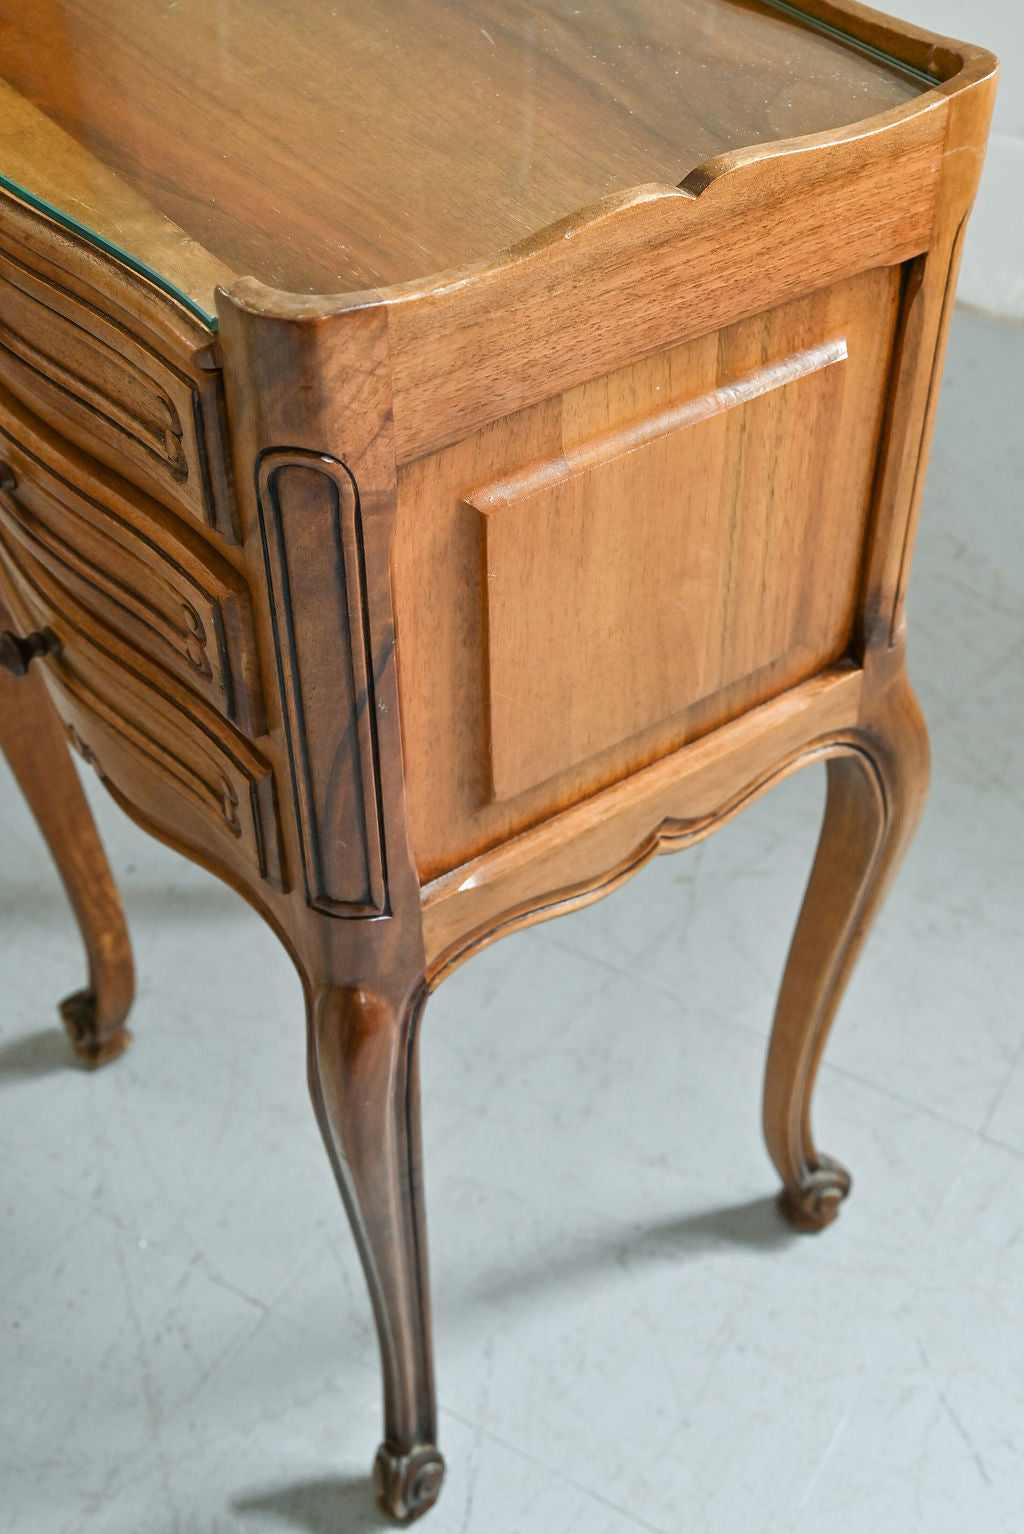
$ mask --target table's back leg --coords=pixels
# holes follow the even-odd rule
[[[785,1185],[781,1204],[792,1225],[814,1231],[834,1219],[851,1183],[845,1168],[816,1151],[810,1125],[812,1091],[829,1029],[862,944],[916,828],[924,804],[929,764],[927,733],[917,704],[901,666],[852,750],[829,761],[827,800],[820,840],[782,981],[767,1061],[764,1102],[764,1128],[768,1149]]]
[[[31,667],[25,676],[14,677],[0,671],[0,745],[54,858],[79,926],[88,958],[88,988],[65,999],[60,1012],[77,1057],[90,1067],[100,1066],[123,1052],[132,1038],[124,1025],[134,996],[134,973],[131,950],[120,899],[58,717],[39,676]],[[10,628],[10,619],[0,606],[0,628]]]
[[[314,1107],[357,1242],[373,1304],[383,1366],[385,1437],[375,1464],[376,1489],[382,1506],[396,1518],[406,1522],[427,1511],[438,1497],[445,1469],[437,1448],[422,1170],[418,1073],[418,1027],[426,992],[422,980],[405,989],[397,983],[388,996],[357,986],[313,989],[309,1009],[309,1081]]]

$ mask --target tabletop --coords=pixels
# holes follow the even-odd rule
[[[842,126],[902,106],[932,83],[923,75],[776,0],[407,0],[143,0],[0,0],[0,127],[4,141],[3,179],[146,267],[209,315],[216,281],[244,274],[290,292],[346,292],[407,282],[489,256],[607,195],[647,183],[678,185],[694,167],[724,151]]]

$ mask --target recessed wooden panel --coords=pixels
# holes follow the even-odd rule
[[[846,528],[840,543],[821,513],[836,446],[833,430],[841,419],[847,356],[846,337],[838,336],[724,381],[692,398],[599,435],[538,466],[481,488],[465,499],[484,519],[491,775],[496,798],[511,797],[787,656],[808,672],[844,646],[858,573],[858,527]]]
[[[401,469],[393,576],[406,779],[413,847],[421,877],[432,878],[834,663],[847,650],[854,623],[900,283],[896,267],[873,270],[557,394]]]

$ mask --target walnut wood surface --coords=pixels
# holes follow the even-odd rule
[[[424,886],[423,924],[430,982],[435,986],[469,956],[509,931],[576,909],[617,888],[654,855],[692,845],[720,827],[780,779],[819,757],[821,742],[836,738],[859,715],[865,674],[848,663],[825,672],[597,792],[579,798],[534,827],[510,838]]]
[[[3,7],[10,70],[27,95],[0,94],[0,122],[16,123],[19,176],[87,204],[98,188],[104,230],[125,216],[133,245],[184,291],[218,307],[219,338],[183,303],[7,192],[0,196],[0,422],[14,469],[0,495],[0,584],[17,639],[47,629],[59,647],[0,685],[0,724],[24,775],[25,719],[51,754],[61,743],[40,680],[75,744],[137,820],[242,891],[287,945],[305,984],[311,1100],[355,1231],[377,1322],[386,1401],[376,1489],[394,1517],[424,1513],[439,1492],[416,1059],[424,996],[458,964],[503,933],[601,897],[652,856],[706,836],[792,770],[827,761],[831,786],[819,850],[780,996],[766,1078],[765,1131],[793,1221],[811,1229],[831,1218],[850,1184],[810,1135],[813,1078],[847,975],[921,809],[928,753],[904,666],[903,601],[963,226],[977,182],[995,80],[990,56],[892,23],[849,0],[806,0],[806,10],[935,77],[931,91],[744,0],[632,0],[626,11],[588,9],[591,51],[569,12],[381,3],[371,37],[344,6],[324,34],[302,28],[297,1],[247,7],[244,35],[225,8],[179,7],[132,11],[133,26],[111,30],[114,0]],[[59,860],[75,867],[61,810],[66,761],[29,785]],[[90,907],[72,871],[87,944],[120,930],[115,898]],[[401,273],[416,280],[337,297],[301,294]],[[531,60],[533,144],[523,161],[521,67]],[[101,893],[110,881],[85,827],[80,840]],[[470,89],[500,63],[507,100]],[[123,953],[103,986],[125,1005]],[[398,119],[391,135],[369,132],[385,100]],[[452,72],[418,80],[444,50]],[[616,50],[618,24],[633,29],[633,49]],[[58,71],[61,50],[92,67]]]
[[[604,202],[471,269],[390,290],[396,454],[401,464],[438,449],[491,421],[646,356],[670,343],[681,343],[875,266],[899,264],[929,246],[947,121],[945,100],[937,94],[922,100],[918,109],[856,130],[818,135],[780,163],[772,152],[745,151],[719,157],[693,185],[640,187]],[[632,253],[644,249],[642,286],[638,291]],[[441,336],[449,367],[436,367]],[[724,243],[733,254],[728,264],[719,259]],[[514,351],[517,367],[505,364]]]
[[[507,0],[383,0],[326,7],[299,0],[248,0],[244,6],[137,6],[126,0],[1,0],[0,21],[5,78],[40,110],[230,268],[292,291],[342,291],[402,281],[482,257],[613,191],[649,181],[677,183],[697,164],[729,148],[836,127],[896,107],[921,91],[921,83],[802,26],[758,0],[598,0],[585,6],[509,4]]]
[[[216,283],[231,280],[235,273],[162,214],[154,205],[5,80],[0,80],[0,134],[4,147],[1,174],[16,186],[28,189],[33,196],[114,247],[129,252],[152,270],[165,275],[172,286],[211,313]],[[142,306],[136,293],[136,309]]]
[[[848,375],[853,326],[837,327],[837,338],[809,346],[764,336],[765,324],[744,326],[746,346],[724,332],[686,348],[689,356],[659,354],[646,417],[619,426],[611,389],[599,391],[596,419],[562,421],[562,453],[535,468],[464,495],[483,521],[489,677],[486,704],[494,797],[513,797],[741,681],[758,675],[765,694],[828,665],[846,649],[855,603],[866,500],[863,482],[871,464],[895,287],[890,271],[866,298],[880,347],[865,338],[860,389]],[[852,450],[842,409],[854,401],[864,447]],[[844,445],[842,484],[830,482],[834,458],[821,444]],[[801,554],[802,580],[791,579],[795,551]],[[634,388],[628,406],[635,412],[646,389]],[[826,525],[819,512],[823,503],[836,508]],[[644,600],[661,587],[661,601]]]
[[[596,379],[408,467],[400,476],[394,595],[405,660],[400,667],[410,814],[420,875],[428,879],[551,812],[552,808],[705,731],[834,662],[850,642],[859,587],[863,539],[898,287],[893,269],[879,269]],[[647,310],[643,279],[623,316]]]

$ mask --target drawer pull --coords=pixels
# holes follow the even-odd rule
[[[60,651],[60,642],[55,634],[49,628],[20,637],[9,631],[0,632],[0,667],[15,677],[25,676],[32,659]]]

